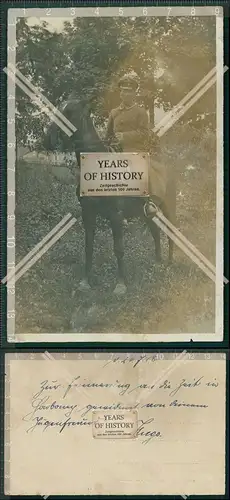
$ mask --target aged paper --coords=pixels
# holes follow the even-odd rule
[[[139,494],[222,495],[225,491],[225,354],[219,354],[119,354],[78,354],[35,353],[29,354],[6,354],[6,387],[5,460],[6,466],[5,495],[83,495],[92,494],[135,495]]]

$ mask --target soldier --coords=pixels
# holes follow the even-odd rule
[[[146,150],[149,136],[149,118],[145,109],[136,103],[136,94],[138,87],[138,81],[136,77],[127,75],[120,79],[119,83],[121,103],[120,106],[112,110],[109,117],[105,139],[111,144],[117,142],[120,144],[122,151],[141,151]]]
[[[169,179],[167,168],[158,158],[160,155],[160,146],[157,138],[150,129],[147,111],[136,103],[136,94],[138,87],[138,82],[136,78],[128,75],[122,78],[119,82],[121,103],[120,106],[111,111],[107,127],[106,138],[112,146],[114,139],[120,144],[122,151],[132,152],[142,151],[146,151],[150,153],[149,173],[149,194],[152,201],[159,207],[164,207],[164,212],[170,221],[175,225],[176,217],[176,187],[175,176],[172,171]],[[127,224],[127,219],[131,218],[132,210],[132,198],[127,201],[119,200],[120,209],[123,214],[125,226]],[[170,240],[170,260],[172,259],[173,247],[172,240]],[[160,240],[158,240],[158,258],[160,255],[160,247],[159,249]],[[160,229],[155,225],[154,233]]]
[[[110,145],[122,151],[134,152],[141,151],[146,151],[148,147],[149,135],[149,118],[145,109],[136,103],[136,94],[139,84],[137,78],[130,75],[125,75],[120,79],[119,83],[121,103],[120,106],[112,110],[109,117],[105,139]],[[125,227],[127,224],[127,220],[130,216],[131,201],[120,199],[118,203],[120,209],[123,214],[123,220]]]

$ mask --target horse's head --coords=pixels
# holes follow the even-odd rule
[[[64,125],[70,130],[71,136],[70,136],[54,121],[52,121],[48,128],[44,132],[44,136],[43,143],[46,150],[75,151],[79,151],[104,150],[102,142],[97,133],[93,124],[90,114],[90,103],[84,99],[79,100],[71,95],[67,101],[63,105],[60,109],[60,111],[76,129],[75,131],[69,128],[68,124],[64,122]],[[62,121],[60,117],[57,118]]]

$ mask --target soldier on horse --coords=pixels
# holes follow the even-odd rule
[[[150,158],[149,187],[149,194],[153,196],[156,204],[160,206],[165,196],[167,180],[167,175],[165,167],[156,160],[156,152],[155,148],[156,142],[156,138],[151,134],[149,116],[145,108],[136,103],[137,92],[139,88],[139,80],[137,76],[131,75],[124,75],[119,81],[120,96],[121,104],[110,113],[105,136],[105,140],[116,149],[118,143],[120,151],[135,152],[146,152],[151,153]],[[120,200],[120,205],[124,213],[124,217],[129,219],[129,212],[133,212],[131,205],[132,200]]]
[[[85,272],[80,284],[82,290],[90,290],[90,277],[92,265],[93,249],[97,215],[107,218],[111,226],[114,244],[114,251],[117,261],[118,270],[117,279],[117,284],[114,290],[116,294],[122,294],[126,292],[124,261],[123,227],[123,218],[140,217],[148,226],[155,242],[155,251],[157,260],[161,259],[160,236],[160,231],[145,209],[150,200],[161,209],[167,218],[173,222],[175,199],[175,191],[171,189],[172,185],[164,174],[166,168],[152,156],[150,160],[149,175],[149,195],[146,199],[134,197],[126,198],[109,196],[105,197],[81,197],[78,185],[77,190],[77,195],[81,205],[83,223],[85,231]],[[89,152],[100,153],[108,151],[108,145],[119,144],[120,151],[134,152],[141,151],[149,151],[149,119],[147,111],[136,103],[136,94],[138,87],[138,82],[136,78],[131,76],[125,76],[119,81],[121,105],[111,111],[108,122],[105,140],[102,140],[94,126],[90,113],[90,108],[85,100],[73,98],[69,99],[62,112],[76,128],[76,132],[66,141],[65,134],[61,133],[61,139],[67,149],[74,151],[79,165],[80,154]],[[53,121],[46,135],[47,143],[47,149],[54,148],[57,143],[57,126]],[[169,258],[172,259],[172,241],[169,245]]]
[[[129,75],[121,78],[119,84],[121,103],[118,107],[112,110],[109,117],[105,139],[109,142],[113,142],[114,138],[119,142],[123,151],[145,151],[148,143],[149,129],[149,119],[148,114],[144,108],[139,106],[136,102],[136,94],[139,84],[137,78]]]

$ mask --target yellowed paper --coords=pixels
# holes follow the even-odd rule
[[[6,389],[5,460],[6,466],[5,495],[85,495],[90,494],[109,495],[142,495],[149,494],[212,495],[225,494],[225,373],[226,363],[224,354],[162,354],[110,354],[106,353],[72,354],[37,353],[33,354],[6,354]]]

